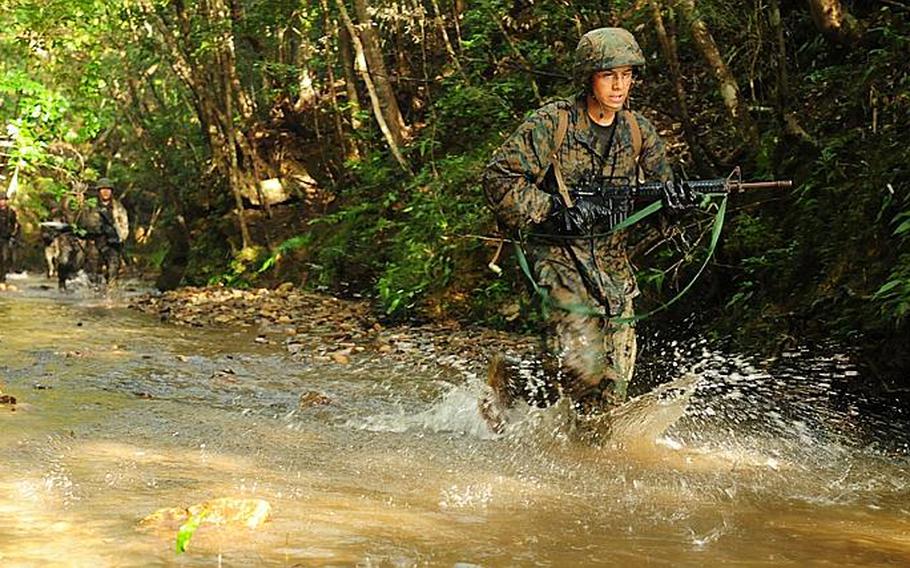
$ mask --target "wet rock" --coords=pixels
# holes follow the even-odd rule
[[[319,406],[331,405],[333,402],[330,398],[322,393],[315,391],[306,391],[300,395],[298,405],[299,408],[304,409]]]
[[[175,507],[160,509],[148,515],[139,521],[139,527],[153,529],[157,528],[171,530],[191,517],[202,517],[202,524],[229,525],[240,525],[255,530],[267,521],[271,513],[271,504],[267,501],[260,499],[217,498],[185,508]]]
[[[87,356],[87,353],[77,350],[72,351],[68,351],[60,353],[59,352],[56,354],[61,355],[65,358],[83,358]]]
[[[343,350],[331,354],[331,357],[334,362],[342,365],[346,365],[350,363],[349,350]]]

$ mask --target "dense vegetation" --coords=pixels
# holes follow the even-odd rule
[[[142,265],[162,269],[161,286],[207,282],[243,286],[289,281],[338,293],[369,295],[390,318],[455,317],[497,325],[525,325],[522,276],[508,257],[499,261],[506,272],[498,277],[486,267],[497,244],[477,179],[485,161],[526,112],[552,97],[572,95],[571,57],[580,33],[595,27],[618,24],[635,32],[648,57],[632,101],[657,123],[679,165],[691,176],[722,176],[739,164],[749,177],[787,177],[797,184],[791,192],[736,201],[710,271],[656,324],[698,313],[698,325],[765,350],[811,338],[834,338],[888,353],[892,368],[910,367],[910,205],[907,126],[910,122],[910,5],[903,1],[775,0],[733,3],[714,0],[560,1],[508,0],[198,0],[7,0],[0,8],[0,118],[5,128],[1,164],[30,230],[54,207],[72,201],[92,180],[103,175],[116,179],[138,229],[129,249]],[[657,306],[689,281],[703,256],[712,219],[695,217],[663,241],[644,240],[639,258],[644,308]],[[267,192],[278,187],[283,195],[271,204]]]

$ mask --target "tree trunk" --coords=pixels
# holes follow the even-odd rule
[[[786,45],[780,10],[780,5],[779,0],[769,0],[769,23],[772,29],[776,46],[777,71],[776,76],[776,108],[779,121],[782,121],[787,109],[789,105],[789,82],[787,68]]]
[[[359,117],[359,113],[362,106],[358,95],[356,77],[357,73],[352,39],[346,25],[342,25],[338,35],[340,52],[342,61],[342,67],[345,83],[345,89],[348,101],[349,117],[352,129],[356,131],[361,127],[361,122]]]
[[[814,23],[827,39],[834,43],[844,45],[855,45],[862,38],[862,30],[859,23],[843,6],[840,0],[807,0]]]
[[[656,32],[664,57],[667,61],[674,88],[679,114],[682,124],[685,138],[689,146],[697,171],[702,174],[708,174],[708,168],[703,157],[703,153],[690,116],[686,99],[686,93],[675,43],[668,33],[663,21],[661,0],[650,0],[651,9]]]
[[[224,131],[224,151],[228,159],[228,183],[235,200],[236,212],[241,236],[243,249],[248,248],[251,244],[250,232],[245,217],[241,186],[243,178],[240,171],[233,121],[234,107],[234,92],[240,82],[235,82],[236,76],[233,57],[233,36],[232,29],[226,26],[222,40],[220,57],[222,68],[224,103],[224,111],[221,115]],[[221,22],[227,22],[227,6],[219,2],[216,7],[214,16]]]
[[[354,11],[359,24],[349,31],[353,40],[356,35],[360,43],[359,49],[362,53],[366,63],[366,70],[369,75],[379,102],[382,115],[396,146],[403,144],[408,138],[408,129],[400,110],[383,57],[379,39],[373,27],[366,0],[353,0]],[[343,0],[338,0],[339,6],[343,5]]]
[[[325,54],[329,91],[333,113],[335,132],[339,145],[344,148],[345,158],[350,159],[357,157],[357,150],[356,145],[352,144],[343,128],[342,115],[338,102],[338,94],[336,90],[335,61],[332,42],[325,42]],[[334,21],[331,16],[327,0],[320,0],[324,18],[323,19],[325,30],[329,37],[338,37],[338,31]]]
[[[438,32],[443,40],[445,48],[451,62],[460,76],[467,82],[467,78],[461,66],[456,53],[449,37],[437,0],[431,0],[431,5],[433,12],[433,20]]]
[[[689,24],[693,39],[705,60],[711,68],[719,85],[719,91],[728,113],[737,125],[746,141],[753,149],[758,143],[758,134],[749,114],[741,100],[739,87],[735,78],[727,66],[706,24],[697,12],[695,5],[695,0],[676,0],[678,5]]]
[[[453,22],[456,32],[457,44],[459,47],[459,51],[461,51],[462,40],[461,25],[460,27],[462,15],[467,9],[466,0],[455,0],[453,4]]]
[[[417,116],[423,106],[417,84],[413,79],[414,75],[409,53],[414,51],[408,47],[407,32],[403,29],[402,22],[411,17],[407,6],[404,2],[396,3],[397,13],[392,21],[392,39],[395,47],[394,54],[397,81],[395,87],[397,95],[401,97],[403,101],[407,101],[408,109],[412,116]],[[422,13],[417,11],[418,17],[422,17]]]
[[[363,45],[357,33],[353,22],[350,18],[344,5],[344,0],[336,0],[343,21],[349,32],[355,51],[355,56],[358,63],[356,66],[361,73],[361,77],[366,85],[372,104],[375,118],[395,159],[406,173],[414,175],[404,157],[394,136],[385,119],[379,95],[368,70]]]

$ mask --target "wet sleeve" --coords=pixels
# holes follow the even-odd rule
[[[672,169],[666,155],[665,143],[657,132],[652,123],[640,114],[636,112],[635,114],[641,129],[642,137],[642,146],[639,163],[646,179],[650,181],[667,181],[673,179]]]
[[[545,220],[552,206],[551,195],[537,186],[538,179],[542,178],[550,164],[548,158],[554,145],[557,117],[555,108],[545,107],[536,111],[520,126],[494,154],[484,171],[482,182],[485,194],[492,210],[499,220],[511,229],[520,229]]]

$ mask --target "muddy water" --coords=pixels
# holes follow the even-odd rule
[[[642,401],[622,417],[622,443],[581,441],[568,413],[561,406],[547,411],[516,410],[515,425],[500,438],[487,434],[476,412],[477,362],[465,361],[463,366],[404,365],[368,355],[346,366],[330,361],[295,362],[279,346],[259,345],[249,333],[176,328],[119,307],[123,302],[79,293],[63,297],[37,288],[38,279],[16,282],[23,291],[0,295],[0,389],[20,399],[15,410],[0,406],[0,566],[715,566],[904,566],[910,564],[910,480],[904,428],[855,413],[855,408],[825,396],[832,374],[850,372],[834,360],[796,373],[771,374],[743,362],[705,351],[686,363],[682,383]],[[271,504],[271,519],[258,529],[203,524],[193,536],[186,554],[176,555],[174,527],[141,528],[138,521],[159,508],[190,505],[221,497],[264,499]],[[305,391],[325,392],[336,403],[300,409],[297,398]]]

